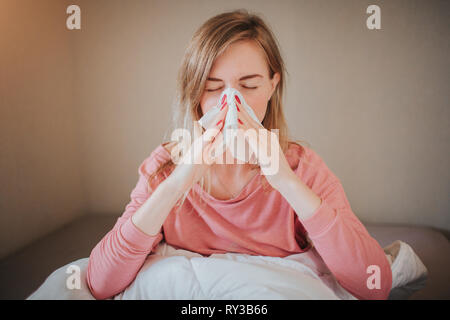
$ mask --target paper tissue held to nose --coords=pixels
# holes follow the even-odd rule
[[[212,108],[202,116],[202,118],[198,121],[203,128],[207,129],[208,127],[212,127],[211,123],[216,117],[219,114],[221,105],[220,104],[222,100],[224,95],[226,95],[226,99],[228,106],[228,111],[226,116],[224,125],[223,129],[238,129],[238,112],[237,110],[235,96],[237,96],[242,105],[254,120],[260,123],[258,119],[250,106],[246,102],[241,93],[237,90],[233,88],[227,88],[222,92],[219,100],[219,105],[217,105]]]

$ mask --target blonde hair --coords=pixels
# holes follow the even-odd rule
[[[191,137],[194,137],[194,122],[203,116],[200,104],[200,100],[203,93],[208,76],[215,60],[222,53],[232,44],[241,40],[253,40],[261,48],[265,55],[269,69],[269,75],[271,79],[277,71],[280,76],[279,82],[269,102],[262,124],[267,130],[278,129],[278,136],[281,149],[285,152],[292,141],[288,141],[288,129],[283,110],[283,96],[285,85],[285,66],[275,37],[266,23],[259,16],[249,13],[245,8],[219,14],[207,20],[194,34],[186,50],[178,73],[177,90],[173,105],[174,111],[172,130],[178,128],[185,128],[191,132]],[[171,172],[175,166],[172,160],[168,160],[157,169],[149,178],[149,190],[152,190],[150,180],[167,171]],[[190,191],[187,191],[177,205],[181,205]],[[204,188],[204,176],[200,181],[200,186]],[[265,180],[266,188],[269,184]]]

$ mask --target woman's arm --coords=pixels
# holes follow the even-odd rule
[[[147,256],[159,243],[164,238],[161,229],[166,217],[175,203],[177,196],[168,179],[160,183],[151,195],[147,191],[147,178],[141,173],[137,184],[131,194],[131,201],[126,207],[124,214],[120,217],[112,230],[106,234],[91,252],[87,272],[87,282],[93,296],[98,299],[104,299],[112,296],[124,290],[134,279],[137,273],[144,263]],[[133,222],[135,215],[138,215],[137,223]]]
[[[161,228],[169,213],[185,190],[180,189],[172,182],[172,176],[170,176],[160,184],[149,199],[141,206],[131,218],[134,225],[143,232],[151,236],[155,236],[159,233]]]
[[[276,188],[285,199],[287,200],[298,216],[300,221],[305,220],[314,215],[317,210],[322,203],[322,199],[318,196],[305,184],[298,178],[292,170],[289,170],[283,179],[282,178],[283,182],[279,184]]]
[[[144,169],[146,161],[139,168],[139,180],[131,195],[131,201],[127,206],[125,212],[119,219],[115,226],[96,246],[91,252],[87,272],[87,282],[93,296],[98,299],[104,299],[112,296],[122,291],[133,281],[148,255],[158,244],[163,239],[162,227],[167,217],[182,194],[187,191],[201,178],[209,165],[200,161],[208,150],[218,144],[219,140],[213,140],[222,129],[223,123],[228,107],[225,107],[217,116],[211,127],[200,138],[195,140],[186,154],[168,177],[158,184],[154,192],[150,195],[147,191],[147,185],[148,181]],[[149,160],[150,172],[158,167],[158,161]],[[222,119],[221,123],[216,121]]]
[[[331,175],[324,182],[315,186],[318,196],[291,170],[292,174],[286,177],[283,184],[277,188],[289,203],[298,216],[300,221],[308,232],[309,237],[327,266],[341,285],[358,299],[388,299],[392,284],[392,273],[390,265],[383,250],[375,239],[373,239],[362,224],[353,213],[342,186],[339,180],[333,179]],[[368,278],[374,275],[379,277],[379,288],[368,285]]]

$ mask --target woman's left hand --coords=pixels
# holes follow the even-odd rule
[[[258,164],[260,165],[261,171],[273,188],[278,190],[288,178],[292,178],[295,174],[292,170],[280,146],[277,134],[268,130],[262,125],[253,119],[239,101],[235,98],[238,109],[238,122],[239,126],[238,135],[241,135],[247,132],[245,136],[237,137],[246,139],[250,148],[250,158],[255,157]],[[254,130],[254,132],[249,132],[246,130]]]

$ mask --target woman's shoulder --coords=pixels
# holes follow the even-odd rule
[[[150,153],[142,162],[139,167],[139,173],[143,175],[147,178],[157,171],[160,167],[167,163],[171,160],[171,151],[174,145],[174,142],[163,142],[153,149]]]

